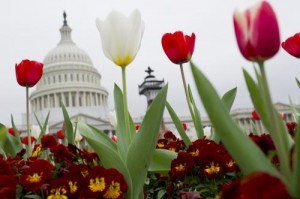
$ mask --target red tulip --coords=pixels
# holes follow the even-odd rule
[[[300,33],[295,34],[294,36],[290,37],[281,44],[282,48],[286,51],[291,55],[297,58],[300,58]]]
[[[29,140],[28,137],[24,137],[21,142],[22,142],[22,144],[28,145],[29,144]],[[31,139],[30,138],[31,142],[32,143],[36,140],[33,136],[30,137]]]
[[[19,85],[26,87],[34,87],[41,78],[43,73],[43,64],[39,62],[36,61],[24,60],[19,64],[16,64],[15,67],[17,81]]]
[[[260,121],[260,117],[256,110],[253,110],[252,113],[252,117],[253,119],[258,121],[259,119]]]
[[[280,39],[278,23],[276,17],[275,13],[269,3],[264,0],[257,5],[248,9],[243,13],[237,12],[237,10],[234,14],[234,23],[235,33],[239,49],[245,58],[250,61],[261,62],[270,58],[274,56],[278,52],[280,45]]]
[[[112,135],[111,139],[116,143],[118,142],[117,136],[113,135]]]
[[[194,33],[193,32],[191,36],[185,35],[184,35],[182,31],[178,31],[173,34],[169,33],[164,34],[162,38],[162,46],[166,54],[171,61],[176,64],[181,64],[190,61],[191,58],[194,50],[195,38],[196,38]]]

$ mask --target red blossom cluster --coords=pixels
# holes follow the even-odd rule
[[[72,199],[96,198],[115,199],[123,198],[124,193],[128,191],[128,186],[122,174],[114,168],[107,169],[101,166],[99,157],[93,152],[89,152],[74,145],[66,145],[59,143],[53,135],[44,135],[41,140],[41,143],[35,145],[31,157],[25,157],[25,148],[14,157],[8,157],[0,156],[0,197],[5,199],[27,197],[43,196],[49,199],[57,198]]]
[[[255,172],[242,180],[238,179],[229,184],[224,184],[221,189],[221,193],[219,197],[221,199],[253,199],[257,198],[270,199],[291,199],[293,198],[289,195],[285,186],[280,179],[263,172]]]
[[[164,134],[163,138],[158,140],[156,147],[156,148],[161,149],[166,149],[172,151],[177,152],[181,150],[185,149],[186,146],[185,145],[183,141],[179,139],[170,131],[166,131]]]

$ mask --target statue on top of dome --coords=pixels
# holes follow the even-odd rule
[[[65,11],[63,13],[64,21],[63,22],[64,26],[67,26],[67,20],[66,19],[67,15]]]

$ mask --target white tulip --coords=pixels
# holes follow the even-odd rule
[[[97,18],[96,20],[96,24],[100,33],[101,38],[102,42],[102,48],[104,53],[106,57],[112,61],[117,65],[121,67],[125,67],[132,62],[136,55],[139,49],[144,30],[144,23],[138,10],[134,10],[128,17],[117,11],[112,11],[107,17],[104,21]]]

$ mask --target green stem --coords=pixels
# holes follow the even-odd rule
[[[183,68],[183,64],[181,62],[180,64],[180,68],[182,80],[185,94],[187,103],[188,105],[191,116],[194,123],[195,125],[195,117],[194,112],[191,105],[190,99],[187,88],[185,77]]]
[[[277,112],[273,106],[273,103],[271,97],[270,91],[268,86],[266,73],[264,67],[264,63],[260,61],[259,66],[261,74],[262,83],[263,91],[265,92],[262,92],[264,96],[267,108],[268,113],[270,117],[271,122],[273,122],[272,128],[273,132],[272,133],[272,137],[276,147],[280,162],[280,169],[288,182],[290,178],[291,180],[291,172],[289,164],[289,150],[287,145],[286,144],[281,131],[280,132],[280,127],[277,119],[276,118],[278,117]]]
[[[27,126],[28,142],[28,157],[30,157],[32,153],[31,138],[30,124],[29,111],[29,87],[26,87],[26,112]]]
[[[129,136],[130,142],[132,138],[131,139],[131,134],[129,124],[128,106],[127,100],[127,96],[126,79],[126,72],[125,67],[122,67],[122,77],[123,93],[123,101],[124,111],[125,127],[125,131]]]

